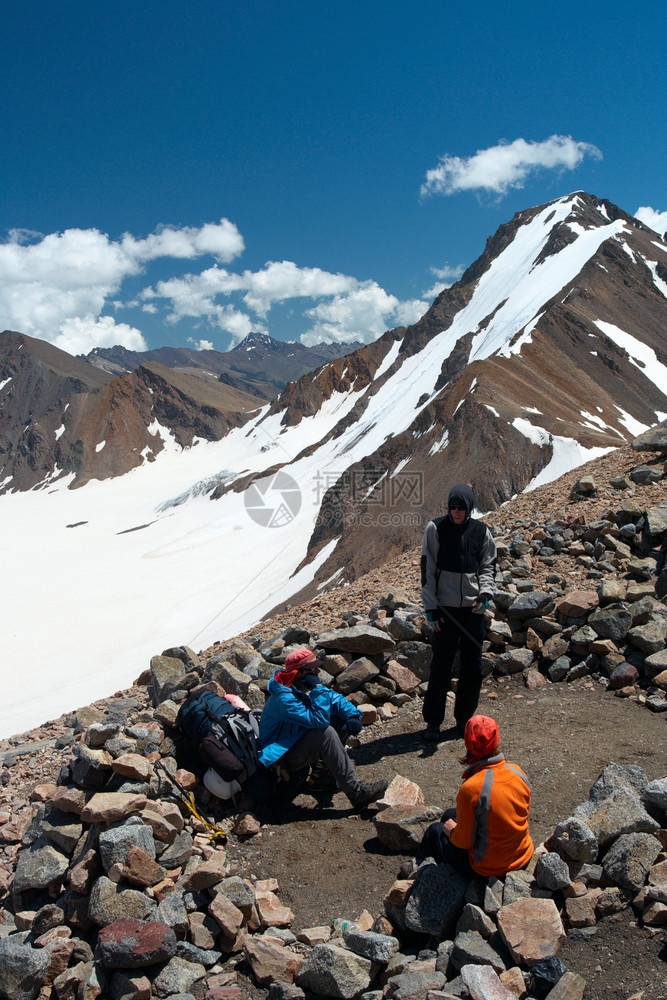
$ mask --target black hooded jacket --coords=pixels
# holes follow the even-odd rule
[[[492,595],[494,590],[496,547],[490,532],[483,522],[473,519],[471,515],[475,503],[474,492],[466,484],[457,484],[450,490],[448,503],[455,499],[463,503],[467,511],[466,521],[457,526],[448,514],[429,522],[424,533],[421,562],[422,598],[425,610],[434,611],[439,607],[471,607],[481,593]]]

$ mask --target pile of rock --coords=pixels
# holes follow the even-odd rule
[[[653,711],[667,711],[667,649],[667,607],[656,595],[656,572],[667,538],[667,507],[653,507],[645,512],[629,499],[591,524],[568,524],[563,518],[542,524],[514,524],[514,530],[497,536],[498,566],[494,619],[489,626],[484,662],[485,672],[501,675],[522,672],[529,686],[535,687],[550,681],[571,680],[590,674],[602,684],[623,696],[636,695]],[[568,560],[584,571],[589,583],[564,593],[562,576]],[[536,569],[557,564],[560,572],[546,576],[546,588],[537,588],[531,578]]]
[[[32,808],[25,818],[14,879],[6,888],[0,935],[0,995],[15,1000],[32,1000],[39,995],[66,1000],[95,998],[186,997],[235,1000],[228,991],[237,961],[245,958],[261,983],[269,976],[293,977],[306,958],[286,945],[283,936],[294,915],[279,902],[276,880],[245,879],[229,873],[225,850],[212,843],[202,821],[169,795],[172,785],[157,762],[187,790],[197,788],[195,774],[177,767],[173,731],[152,712],[141,712],[135,700],[111,701],[108,711],[86,729],[55,784],[36,785],[32,794]],[[257,822],[240,815],[236,827],[239,835],[257,831]]]
[[[383,974],[381,996],[425,996],[429,990],[438,990],[439,999],[471,995],[482,1000],[509,1000],[535,988],[535,978],[552,976],[557,980],[548,995],[541,985],[532,995],[562,1000],[581,1000],[585,986],[582,978],[565,970],[556,955],[567,934],[585,939],[596,933],[598,920],[632,906],[645,928],[654,929],[667,925],[667,778],[649,782],[641,767],[609,764],[591,788],[589,799],[575,810],[536,851],[528,867],[499,878],[469,881],[450,867],[428,859],[394,883],[385,898],[386,929],[402,941],[423,940],[422,950],[413,944],[410,955],[395,953]],[[440,811],[435,807],[424,807],[423,800],[410,807],[390,807],[375,818],[379,838],[391,848],[415,849],[426,826]]]

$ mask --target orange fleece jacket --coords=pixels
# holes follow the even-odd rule
[[[530,808],[530,786],[524,772],[516,765],[506,763],[501,753],[468,768],[457,796],[456,809],[456,826],[450,838],[453,845],[467,850],[472,869],[481,876],[502,876],[509,871],[523,867],[532,858],[533,846],[528,827],[528,819]]]

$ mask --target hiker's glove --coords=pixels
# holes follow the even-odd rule
[[[346,720],[346,729],[350,735],[356,735],[361,732],[362,728],[363,728],[361,719],[356,717]]]
[[[427,622],[431,623],[437,623],[439,619],[438,612],[429,610],[426,613]]]
[[[304,676],[301,682],[302,686],[306,688],[312,689],[319,684],[319,678],[317,674],[309,673]]]

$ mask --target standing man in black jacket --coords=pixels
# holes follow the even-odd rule
[[[474,715],[478,704],[482,678],[482,646],[484,635],[484,612],[494,591],[496,547],[489,529],[480,521],[471,517],[475,502],[473,490],[465,484],[457,484],[449,491],[448,514],[429,522],[424,533],[421,562],[422,598],[428,621],[433,623],[432,647],[433,655],[427,692],[423,707],[423,717],[427,727],[423,737],[430,742],[439,741],[456,650],[460,650],[461,669],[457,688],[454,713],[457,726],[462,735],[468,719]]]

